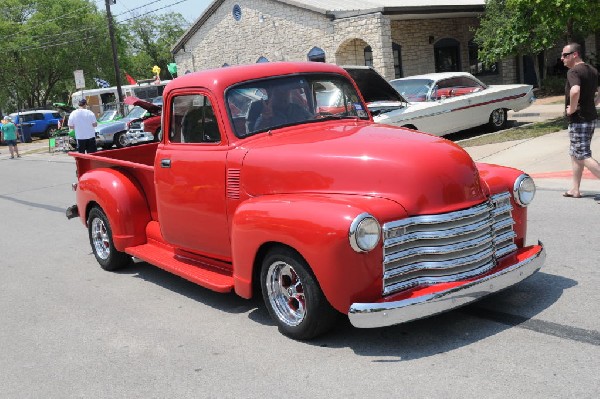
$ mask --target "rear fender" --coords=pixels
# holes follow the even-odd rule
[[[145,196],[140,184],[131,176],[124,171],[107,168],[99,168],[84,173],[79,180],[77,190],[77,205],[80,210],[85,210],[80,216],[84,224],[87,224],[87,219],[90,209],[97,204],[106,214],[112,230],[114,245],[117,250],[122,251],[127,247],[144,244],[146,240],[145,228],[151,219],[150,212]]]
[[[232,221],[232,255],[236,293],[242,297],[251,298],[254,280],[259,274],[262,260],[259,254],[263,254],[265,248],[275,245],[282,245],[290,247],[299,253],[309,265],[324,294],[332,306],[340,312],[347,313],[349,306],[359,298],[372,300],[381,296],[383,250],[381,242],[375,249],[367,253],[357,253],[349,245],[349,229],[354,217],[366,211],[377,217],[388,217],[393,212],[397,216],[404,213],[404,209],[392,201],[370,197],[350,196],[338,196],[332,197],[292,195],[275,195],[254,198],[243,203],[237,208]]]

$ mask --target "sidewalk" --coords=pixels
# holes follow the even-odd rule
[[[560,190],[566,190],[570,188],[571,173],[571,161],[568,153],[569,143],[569,136],[567,130],[557,132],[531,139],[519,140],[473,147],[464,148],[473,158],[477,162],[482,162],[514,167],[531,175],[535,180],[538,187]],[[533,105],[520,112],[514,113],[509,112],[508,118],[522,122],[537,122],[557,118],[563,115],[564,105],[560,103],[540,103],[536,101]],[[596,194],[600,193],[600,180],[596,179],[586,168],[584,172],[581,189],[584,193]],[[600,158],[600,147],[599,128],[597,128],[591,146],[593,155],[596,159]],[[558,97],[553,101],[560,101]]]

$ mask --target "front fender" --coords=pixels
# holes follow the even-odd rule
[[[98,204],[105,213],[111,226],[114,245],[117,250],[122,251],[127,247],[144,244],[146,240],[145,228],[151,219],[150,211],[143,191],[138,182],[124,171],[108,168],[99,168],[84,173],[79,180],[76,194],[78,208],[86,211],[81,213],[82,222],[87,225],[87,217],[93,204]]]
[[[379,298],[381,294],[383,254],[381,243],[370,253],[358,253],[351,249],[348,238],[350,225],[355,217],[364,212],[369,212],[382,223],[393,215],[397,218],[405,214],[404,209],[393,201],[371,197],[349,196],[274,195],[253,198],[243,203],[237,208],[232,221],[232,255],[236,293],[243,297],[251,297],[254,272],[254,267],[261,267],[260,261],[257,257],[263,247],[273,244],[281,244],[293,248],[307,261],[329,303],[340,312],[347,313],[349,306],[359,298]]]
[[[506,191],[511,192],[511,203],[513,207],[512,215],[515,222],[514,230],[517,235],[515,242],[520,249],[525,245],[527,226],[527,208],[519,205],[515,202],[513,191],[515,182],[518,177],[525,173],[520,170],[514,168],[484,163],[476,163],[480,176],[482,182],[482,186],[487,187],[491,195]]]

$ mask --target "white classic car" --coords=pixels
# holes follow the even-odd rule
[[[529,106],[535,100],[532,86],[520,84],[508,85],[486,85],[470,74],[462,72],[434,73],[393,80],[388,82],[372,68],[359,66],[345,67],[357,83],[376,122],[406,127],[440,136],[487,124],[495,131],[506,127],[508,110],[519,111]]]

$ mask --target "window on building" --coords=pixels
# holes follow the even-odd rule
[[[309,52],[307,56],[308,60],[308,61],[319,62],[324,62],[326,61],[325,57],[325,53],[321,48],[317,47],[313,47]]]
[[[373,55],[371,46],[368,46],[364,48],[364,52],[365,66],[369,66],[372,67],[373,65]]]
[[[469,64],[469,72],[475,76],[482,75],[499,74],[499,65],[497,62],[490,65],[487,65],[480,62],[478,57],[479,47],[473,39],[468,42]]]
[[[461,69],[460,54],[460,43],[455,39],[449,38],[445,38],[436,42],[434,46],[435,72],[447,72],[460,71]]]
[[[256,63],[262,63],[269,62],[269,61],[266,57],[262,56],[257,59]]]
[[[401,46],[396,43],[393,43],[392,46],[393,53],[394,63],[395,78],[402,78],[403,76],[402,64],[401,51]]]

